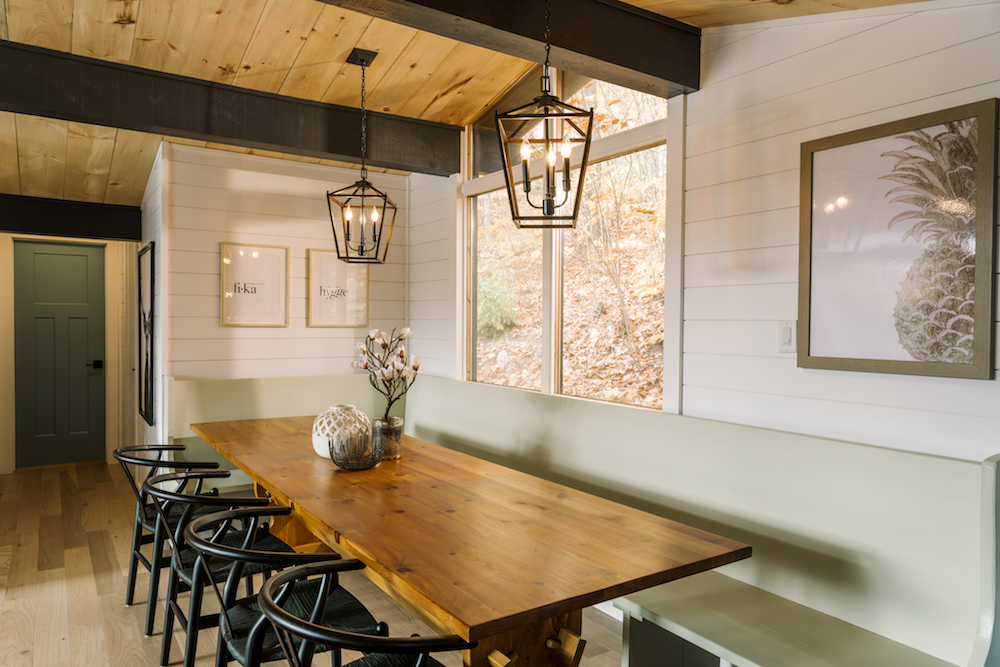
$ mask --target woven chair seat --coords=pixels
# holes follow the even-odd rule
[[[198,556],[197,552],[190,547],[185,546],[181,550],[179,556],[180,566],[177,570],[178,579],[189,587],[192,585],[194,567]],[[270,534],[266,534],[256,540],[254,548],[263,551],[269,551],[287,553],[294,553],[294,550],[283,541]],[[217,583],[225,580],[228,575],[232,562],[212,558],[209,562],[209,569],[212,574],[213,581]],[[228,532],[220,542],[226,546],[239,547],[243,542],[246,536],[246,530],[237,530]],[[244,567],[243,575],[248,576],[272,570],[273,568],[266,565],[249,563]]]
[[[341,587],[336,587],[327,599],[324,616],[328,621],[325,625],[347,631],[363,634],[375,634],[376,621],[354,596]],[[262,618],[256,595],[239,601],[225,612],[231,626],[226,638],[227,647],[232,656],[242,664],[247,663],[247,642],[251,628]],[[293,590],[285,606],[296,613],[309,617],[320,588],[318,579],[299,583]],[[278,644],[277,636],[268,622],[264,640],[262,662],[285,659],[285,655]],[[316,653],[330,651],[329,647],[317,646]]]

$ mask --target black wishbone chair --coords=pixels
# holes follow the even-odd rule
[[[189,495],[162,488],[176,482],[230,477],[229,471],[203,471],[162,474],[145,480],[142,487],[144,492],[161,501],[157,508],[168,502],[183,509],[174,528],[167,538],[172,550],[166,597],[166,605],[160,664],[164,667],[169,664],[174,621],[177,617],[186,633],[183,667],[192,667],[196,657],[198,631],[203,628],[217,627],[219,620],[219,614],[202,614],[202,607],[204,588],[208,584],[202,568],[195,567],[199,554],[185,543],[184,529],[196,515],[241,507],[266,507],[270,501],[266,498],[211,495]],[[249,530],[260,531],[260,535],[253,537],[261,548],[273,551],[294,552],[291,548],[280,539],[269,534],[267,526],[251,526]],[[209,580],[219,582],[227,579],[230,563],[219,563],[211,569]],[[243,575],[250,591],[252,576],[267,570],[255,565],[244,569]],[[246,537],[244,530],[227,531],[226,539],[240,545]],[[186,615],[177,602],[178,595],[186,590],[190,591],[189,607]],[[162,523],[168,520],[162,511],[159,518]]]
[[[243,543],[235,547],[227,535],[238,525],[255,525],[266,517],[285,516],[292,512],[288,507],[249,508],[215,513],[194,520],[185,527],[185,542],[200,554],[197,567],[201,567],[206,577],[214,561],[233,562],[223,590],[213,582],[221,609],[216,667],[226,667],[233,658],[245,667],[258,667],[261,663],[282,659],[284,655],[271,625],[261,613],[256,594],[237,599],[239,582],[246,568],[255,566],[275,572],[293,566],[334,560],[328,571],[328,577],[299,586],[287,602],[289,606],[315,623],[364,634],[387,634],[388,628],[376,621],[364,606],[338,583],[337,572],[364,569],[364,564],[356,560],[340,560],[336,553],[292,553],[267,551],[254,543],[255,531],[246,531]],[[303,666],[311,665],[314,645],[307,643],[299,646],[298,659]],[[341,664],[340,651],[335,651],[331,661],[335,667]],[[320,651],[333,648],[323,646]]]
[[[133,605],[138,565],[145,567],[150,572],[150,577],[145,626],[145,636],[153,634],[161,569],[170,563],[163,558],[163,547],[165,535],[175,526],[180,514],[180,508],[167,506],[166,513],[168,524],[165,530],[157,531],[158,515],[149,496],[141,490],[142,483],[147,479],[163,471],[189,471],[219,468],[218,462],[198,461],[178,461],[162,460],[163,453],[183,451],[187,448],[183,445],[142,445],[119,448],[113,452],[114,458],[120,462],[136,498],[136,509],[133,530],[126,595],[126,606]],[[138,483],[129,465],[147,469],[144,475]],[[141,546],[152,543],[152,548],[149,558],[141,553]],[[182,481],[176,491],[184,493],[187,481]],[[201,493],[201,480],[197,480],[194,493]]]
[[[325,579],[338,571],[338,561],[330,561],[322,563],[298,566],[276,574],[265,581],[258,596],[261,611],[274,627],[290,667],[306,667],[294,649],[297,644],[312,643],[340,650],[360,651],[365,654],[345,667],[442,667],[440,663],[428,654],[474,648],[479,642],[469,642],[456,635],[406,638],[368,635],[339,630],[312,622],[297,611],[292,603],[297,594],[295,590],[314,578]]]

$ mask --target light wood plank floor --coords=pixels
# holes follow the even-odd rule
[[[158,665],[161,642],[164,590],[160,592],[156,635],[143,637],[148,577],[141,567],[134,606],[126,607],[124,603],[135,498],[120,467],[101,464],[78,464],[24,470],[0,477],[0,665],[6,667],[137,667]],[[621,624],[600,611],[589,609],[584,613],[584,636],[588,641],[581,667],[619,667],[621,663]],[[434,633],[357,572],[341,580],[377,617],[389,623],[393,635],[430,634]],[[205,630],[199,635],[198,667],[214,665],[215,630]],[[175,631],[172,664],[180,664],[183,631]],[[450,667],[459,667],[461,658],[454,654],[442,660]],[[329,664],[322,658],[316,664]]]

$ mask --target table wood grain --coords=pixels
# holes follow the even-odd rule
[[[555,633],[561,625],[578,626],[582,608],[751,556],[749,546],[664,518],[408,436],[402,458],[365,471],[346,471],[314,453],[311,444],[312,416],[193,424],[190,428],[241,469],[280,504],[287,505],[324,543],[365,563],[370,578],[437,628],[506,651],[516,651],[516,635]],[[485,665],[481,656],[471,662]]]

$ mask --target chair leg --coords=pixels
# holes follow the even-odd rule
[[[126,606],[132,606],[134,599],[134,594],[136,583],[138,562],[138,555],[141,544],[142,525],[140,519],[141,515],[140,513],[141,509],[137,502],[132,541],[132,547],[129,566],[126,597]]]
[[[197,643],[201,618],[202,603],[203,599],[202,595],[205,584],[202,574],[201,562],[196,562],[193,572],[186,632],[187,631],[183,663],[184,667],[194,667],[197,650]]]
[[[227,667],[231,659],[223,632],[222,624],[220,623],[218,636],[215,667]]]
[[[153,636],[160,578],[160,574],[163,564],[163,550],[164,538],[162,522],[158,521],[156,527],[152,544],[152,552],[149,559],[150,563],[150,577],[149,592],[147,600],[147,608],[145,632],[145,637]]]
[[[172,606],[175,602],[178,593],[179,581],[175,571],[172,566],[168,573],[168,578],[164,624],[162,642],[160,666],[165,667],[169,664],[174,625],[174,611]]]

